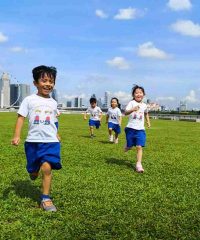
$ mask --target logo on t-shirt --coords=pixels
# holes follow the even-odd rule
[[[46,125],[50,125],[52,113],[53,113],[52,110],[48,109],[50,110],[46,109],[48,110],[42,110],[38,108],[37,108],[34,113],[35,114],[33,124],[37,125],[42,124]]]

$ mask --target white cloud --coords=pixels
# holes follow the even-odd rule
[[[121,70],[126,70],[130,68],[130,63],[122,57],[114,57],[113,59],[109,60],[106,61],[107,64],[113,67],[115,67]]]
[[[119,9],[119,10],[118,14],[114,16],[114,19],[121,20],[129,20],[134,19],[138,16],[138,12],[137,9],[129,7],[130,8],[124,9]]]
[[[169,0],[168,5],[167,3],[168,7],[169,7],[173,10],[175,11],[186,10],[190,10],[192,6],[191,1],[189,0]]]
[[[176,98],[172,96],[168,96],[166,97],[158,97],[157,96],[156,101],[160,102],[161,101],[168,101],[172,102],[176,100]]]
[[[183,35],[195,37],[200,37],[200,24],[196,24],[194,23],[190,20],[180,20],[175,23],[171,25],[172,30],[179,33]]]
[[[18,53],[19,52],[27,52],[27,50],[21,47],[18,46],[10,48],[10,51]]]
[[[6,36],[1,32],[0,33],[0,43],[8,41],[8,37]]]
[[[120,103],[123,104],[127,104],[132,98],[131,94],[126,92],[121,91],[117,91],[117,92],[110,93],[110,96],[115,97],[117,97],[118,98]]]
[[[188,96],[185,97],[185,100],[190,103],[198,103],[200,100],[199,100],[195,91],[196,90],[191,90],[188,95]]]
[[[161,59],[168,59],[170,57],[167,53],[160,49],[156,48],[152,42],[147,42],[141,45],[139,45],[138,50],[137,52],[140,57],[152,58]]]
[[[108,16],[103,10],[97,9],[95,12],[95,14],[97,17],[104,18],[108,18]]]

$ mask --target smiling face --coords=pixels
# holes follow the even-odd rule
[[[34,85],[37,87],[38,91],[38,93],[37,94],[42,97],[48,98],[50,97],[49,95],[52,91],[54,87],[55,83],[54,79],[46,74],[45,74],[40,78],[39,78],[37,82],[35,81],[34,80]]]
[[[116,99],[112,99],[111,103],[111,107],[114,108],[116,108],[118,105],[118,103]]]
[[[144,96],[144,92],[141,90],[143,89],[137,88],[134,93],[133,96],[134,100],[138,102],[141,102]]]

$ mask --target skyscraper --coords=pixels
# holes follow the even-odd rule
[[[71,101],[67,101],[66,107],[67,106],[68,107],[72,107],[72,102]]]
[[[20,105],[24,98],[30,95],[30,85],[24,84],[11,84],[10,87],[10,105],[19,106],[20,106]]]
[[[5,73],[3,73],[2,77],[0,79],[0,106],[1,108],[5,107],[9,107],[10,105],[10,81],[9,74]]]
[[[109,102],[109,92],[106,91],[104,95],[104,107],[107,108],[108,108]]]
[[[76,97],[74,100],[74,107],[82,107],[82,98]]]
[[[56,101],[58,102],[58,97],[57,90],[55,89],[53,89],[52,94],[52,98]]]

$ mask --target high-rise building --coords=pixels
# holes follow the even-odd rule
[[[81,98],[79,98],[79,107],[82,107],[83,103],[83,99]]]
[[[10,105],[10,81],[9,74],[5,73],[3,73],[2,77],[0,79],[0,107],[2,108],[11,106]]]
[[[93,94],[92,93],[91,98],[95,98],[96,100],[96,96],[97,95]]]
[[[66,106],[67,107],[72,107],[72,102],[71,101],[67,101]]]
[[[97,105],[100,107],[102,107],[102,101],[100,97],[97,101]]]
[[[109,92],[106,91],[104,95],[104,107],[107,108],[108,108],[109,104]]]
[[[30,85],[24,84],[11,84],[10,87],[10,105],[16,106],[20,106],[20,105],[25,97],[29,96],[30,94]]]
[[[53,89],[52,94],[52,98],[56,101],[58,102],[58,97],[57,90],[55,89]]]
[[[74,100],[74,107],[82,107],[82,98],[76,97]]]
[[[77,96],[74,100],[74,107],[78,107],[78,100],[79,100]]]
[[[187,106],[186,101],[180,101],[179,111],[182,112],[182,111],[186,111],[187,110]]]

